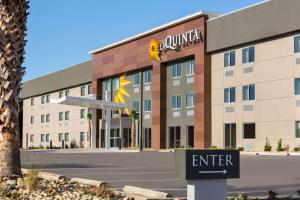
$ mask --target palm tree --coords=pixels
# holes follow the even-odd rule
[[[21,175],[20,159],[19,134],[19,93],[20,93],[22,77],[26,70],[21,66],[24,60],[25,46],[26,42],[25,38],[26,34],[26,26],[29,4],[26,0],[0,0],[0,181],[5,177],[11,177],[14,175]]]
[[[138,119],[138,115],[136,111],[134,110],[132,110],[130,116],[132,120],[131,131],[131,148],[136,148],[136,123]]]
[[[88,127],[88,134],[89,144],[89,148],[91,148],[91,126],[92,114],[91,113],[87,113]]]

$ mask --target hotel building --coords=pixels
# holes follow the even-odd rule
[[[36,79],[24,83],[22,93],[23,105],[23,147],[45,145],[59,146],[63,143],[70,144],[73,139],[78,147],[88,147],[86,113],[93,112],[87,108],[49,104],[50,98],[57,99],[69,91],[68,95],[101,100],[107,102],[125,103],[128,109],[115,110],[110,114],[104,109],[94,110],[93,130],[94,148],[130,148],[132,120],[128,115],[133,109],[138,112],[136,145],[145,149],[160,149],[185,147],[206,148],[213,146],[235,148],[242,147],[248,151],[262,151],[267,139],[275,150],[278,140],[282,139],[283,145],[292,147],[300,146],[300,84],[300,25],[297,20],[300,16],[300,2],[296,0],[271,0],[220,16],[213,13],[198,12],[107,46],[91,51],[92,60],[88,62]],[[109,134],[105,131],[107,115],[109,115]],[[69,112],[69,120],[65,120],[66,112]]]

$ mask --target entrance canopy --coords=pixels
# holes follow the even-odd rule
[[[90,98],[86,98],[70,96],[65,96],[59,99],[52,99],[51,98],[50,103],[56,104],[60,104],[76,106],[91,108],[98,109],[108,109],[115,110],[122,109],[127,107],[127,104],[118,103],[105,101],[97,100]]]

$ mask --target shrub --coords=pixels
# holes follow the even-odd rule
[[[264,147],[264,151],[271,151],[272,149],[272,145],[271,147],[270,142],[267,136],[266,138],[266,142]]]
[[[300,147],[294,147],[294,151],[297,152],[300,150]]]
[[[65,149],[68,149],[69,148],[68,144],[65,144]]]
[[[44,146],[43,145],[39,145],[38,149],[44,149]]]
[[[28,171],[25,176],[24,181],[25,185],[29,191],[35,190],[38,184],[39,178],[38,179],[39,173],[39,171],[36,165],[30,162],[28,166]]]
[[[284,148],[285,151],[288,152],[289,152],[290,148],[290,145],[288,143]]]
[[[216,146],[211,146],[211,149],[218,149],[218,147]]]
[[[280,151],[278,152],[283,151],[284,151],[284,148],[282,146],[282,139],[280,138],[277,143],[277,151]]]
[[[74,148],[78,148],[78,147],[75,140],[72,140],[70,144],[70,148],[73,149]]]
[[[239,152],[240,151],[244,151],[244,147],[238,147]]]

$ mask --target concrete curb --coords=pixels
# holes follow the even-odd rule
[[[107,185],[107,183],[105,182],[94,180],[79,178],[72,178],[71,177],[70,182],[74,182],[87,185],[90,185],[98,187],[105,185]]]
[[[123,191],[124,192],[127,194],[132,195],[140,196],[142,200],[143,197],[147,199],[147,198],[152,199],[166,199],[172,197],[172,195],[168,193],[143,188],[131,186],[124,186]]]
[[[66,177],[62,175],[58,174],[51,173],[47,172],[39,172],[39,173],[38,177],[44,179],[53,181],[57,181],[61,179],[66,179]],[[28,169],[23,168],[21,169],[23,174],[24,172],[25,174],[29,172],[30,169]]]

